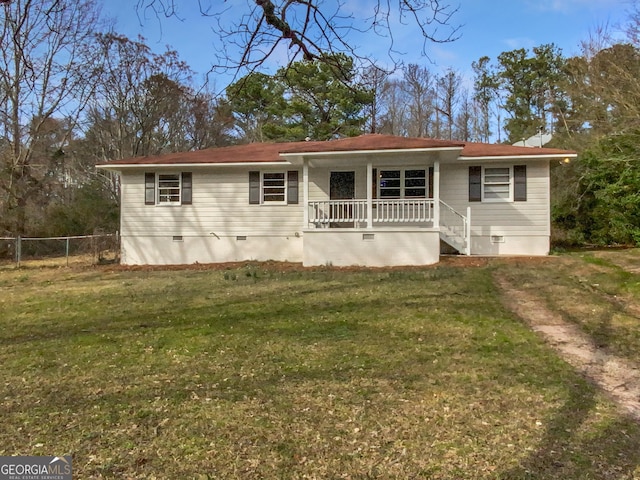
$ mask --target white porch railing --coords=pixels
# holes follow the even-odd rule
[[[373,223],[425,223],[432,222],[434,215],[434,201],[430,199],[406,199],[402,200],[377,200],[373,201]]]
[[[332,223],[353,223],[366,222],[367,216],[367,204],[366,200],[328,200],[326,201],[314,201],[308,203],[309,211],[309,223],[318,226],[327,226]]]
[[[406,199],[402,200],[372,200],[372,223],[428,223],[433,222],[435,204],[433,199]],[[318,227],[324,227],[336,223],[353,223],[355,227],[361,226],[367,222],[367,200],[327,200],[325,201],[313,201],[308,203],[309,213],[309,223]]]
[[[430,226],[436,221],[435,203],[434,199],[398,199],[394,200],[373,200],[371,223],[375,225],[412,224],[420,224]],[[308,202],[308,214],[309,224],[318,228],[325,228],[333,226],[350,226],[356,228],[361,228],[367,226],[367,200],[326,200]],[[440,200],[439,205],[439,228],[441,238],[464,254],[470,254],[470,207],[465,216],[444,202]]]
[[[465,216],[441,200],[440,201],[440,226],[441,238],[464,254],[470,255],[470,208],[467,208],[467,215]]]

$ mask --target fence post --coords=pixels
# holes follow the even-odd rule
[[[20,235],[16,237],[16,248],[15,246],[16,254],[16,259],[17,267],[20,267],[21,257],[21,237]]]
[[[69,266],[69,262],[70,238],[68,237],[66,237],[66,264],[67,268]]]

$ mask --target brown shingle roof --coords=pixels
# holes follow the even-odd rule
[[[164,155],[132,158],[102,163],[102,165],[160,165],[183,164],[207,164],[285,162],[281,154],[340,152],[376,150],[459,148],[462,156],[469,157],[532,156],[543,156],[563,154],[570,155],[576,153],[571,151],[555,149],[521,147],[465,142],[449,141],[424,138],[413,138],[375,134],[368,134],[339,140],[280,143],[260,143],[212,148],[195,151],[165,154]]]
[[[538,148],[518,146],[514,146],[502,144],[490,144],[466,142],[462,151],[461,156],[466,157],[489,157],[512,156],[540,156],[563,155],[575,155],[575,151],[549,148]]]
[[[252,144],[231,146],[225,147],[218,147],[195,151],[172,153],[155,156],[137,157],[102,163],[102,165],[153,165],[186,164],[236,163],[253,162],[276,162],[285,160],[278,155],[284,144],[270,143],[254,143]]]
[[[280,153],[308,153],[375,150],[417,149],[444,148],[460,148],[464,146],[464,142],[449,141],[426,138],[416,138],[377,134],[368,134],[355,137],[353,137],[330,141],[320,141],[298,142],[287,144]]]

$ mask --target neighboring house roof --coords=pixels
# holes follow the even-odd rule
[[[575,156],[575,152],[566,150],[543,148],[517,147],[509,145],[500,145],[466,142],[440,140],[425,138],[413,138],[376,134],[368,134],[359,136],[329,141],[312,141],[281,143],[261,143],[211,148],[202,150],[167,154],[157,156],[139,157],[100,163],[102,167],[114,166],[204,164],[263,163],[282,162],[286,161],[282,155],[294,155],[346,152],[396,150],[439,150],[443,149],[460,150],[460,157],[472,158],[479,157],[501,157],[518,156],[537,157]]]

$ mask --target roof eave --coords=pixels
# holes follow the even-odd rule
[[[333,158],[358,157],[369,157],[388,158],[388,156],[402,154],[406,155],[411,154],[435,154],[449,152],[453,152],[457,153],[461,152],[463,147],[421,147],[419,148],[405,148],[383,149],[351,150],[329,151],[315,152],[311,151],[307,152],[289,152],[281,153],[280,156],[284,158],[293,165],[300,165],[307,159],[311,161],[315,160],[320,161],[327,161]]]
[[[553,159],[576,158],[578,153],[568,153],[564,154],[558,153],[556,154],[546,154],[526,155],[522,154],[518,155],[498,155],[476,156],[465,156],[461,155],[458,159],[460,161],[474,161],[499,160],[505,160],[532,159],[547,159],[551,160]]]
[[[409,153],[425,153],[441,151],[462,151],[464,147],[460,146],[461,147],[434,147],[412,148],[379,149],[349,150],[325,151],[313,152],[315,151],[301,152],[284,152],[279,154],[283,158],[293,157],[316,156],[333,156],[356,155],[369,155],[386,154]]]
[[[107,170],[114,170],[116,171],[128,169],[155,168],[164,168],[168,169],[185,168],[210,167],[232,167],[247,166],[251,167],[264,166],[281,166],[287,164],[283,159],[282,161],[272,162],[217,162],[195,163],[142,163],[120,164],[99,164],[95,167]]]

